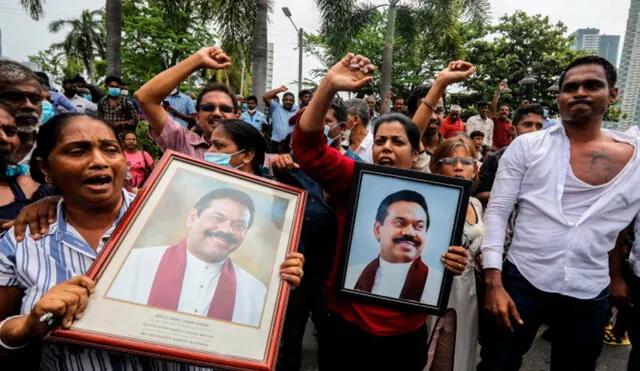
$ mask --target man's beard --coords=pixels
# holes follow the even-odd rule
[[[29,133],[36,131],[40,123],[40,115],[35,111],[18,111],[15,116],[15,120],[17,125],[18,132]]]

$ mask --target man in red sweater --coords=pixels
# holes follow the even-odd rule
[[[498,150],[509,145],[511,142],[513,134],[512,124],[509,119],[510,111],[510,107],[505,104],[501,105],[497,117],[495,114],[501,95],[507,87],[506,81],[501,81],[498,85],[498,87],[492,101],[490,109],[491,117],[494,122],[493,141],[493,147]]]
[[[449,114],[443,121],[439,129],[440,134],[446,139],[447,139],[461,132],[464,133],[466,132],[464,123],[460,117],[462,109],[459,105],[452,105]]]
[[[320,357],[327,358],[320,363],[327,366],[326,370],[388,370],[421,371],[426,364],[428,335],[426,324],[427,315],[423,312],[398,310],[378,305],[357,302],[337,294],[335,286],[339,267],[344,229],[349,208],[349,197],[354,171],[354,161],[327,145],[323,132],[325,116],[336,93],[340,91],[355,91],[370,82],[375,68],[366,57],[349,54],[330,69],[320,84],[310,104],[302,115],[294,132],[292,147],[298,164],[305,173],[320,184],[335,201],[338,230],[337,246],[330,274],[326,284],[326,291],[329,313],[323,337],[319,339]],[[420,138],[426,129],[438,101],[448,85],[465,79],[475,71],[475,67],[466,62],[452,62],[438,77],[414,116],[415,124],[404,115],[394,113],[378,117],[374,133],[373,160],[375,164],[411,169],[418,158]],[[453,245],[441,259],[445,268],[455,274],[460,274],[468,263],[465,249]]]

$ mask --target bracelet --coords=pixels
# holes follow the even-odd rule
[[[6,344],[2,341],[2,329],[5,323],[12,319],[19,317],[22,317],[22,315],[15,315],[13,316],[8,317],[1,322],[0,323],[0,347],[1,347],[7,350],[17,350],[25,347],[30,344],[28,343],[27,343],[23,345],[15,347],[10,346]]]
[[[427,99],[422,99],[422,103],[429,107],[430,108],[434,111],[436,111],[437,110],[435,105],[430,103],[425,100]]]

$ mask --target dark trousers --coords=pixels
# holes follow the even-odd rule
[[[493,316],[483,310],[481,316],[485,329],[482,340],[481,357],[482,361],[478,366],[478,371],[514,371],[520,369],[524,355],[529,349],[541,324],[546,322],[553,331],[551,358],[551,370],[591,371],[595,369],[597,360],[603,347],[604,328],[606,324],[608,311],[608,289],[603,290],[595,299],[582,300],[558,294],[548,293],[537,289],[526,280],[512,263],[505,261],[502,274],[503,285],[515,303],[524,324],[520,325],[511,320],[515,331],[510,332],[497,323]]]
[[[317,349],[320,366],[323,359],[322,337],[327,317],[326,301],[322,289],[323,276],[316,274],[313,269],[309,269],[301,283],[300,287],[290,293],[281,340],[276,370],[279,371],[299,371],[301,366],[302,356],[302,344],[307,322],[310,315],[314,325],[316,332],[318,346]]]
[[[362,330],[357,326],[345,320],[337,314],[329,312],[325,336],[325,354],[326,358],[320,371],[364,370],[371,371],[389,371],[393,370],[412,371],[422,371],[427,361],[427,350],[428,332],[426,324],[415,331],[402,335],[385,337],[372,335]]]
[[[631,298],[633,305],[633,307],[629,309],[628,333],[632,346],[628,362],[628,371],[635,371],[640,370],[640,277],[636,276],[629,270],[625,276],[625,281],[626,281],[631,294]]]

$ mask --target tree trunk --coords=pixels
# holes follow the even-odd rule
[[[391,88],[393,64],[393,47],[395,27],[396,15],[397,10],[396,7],[398,0],[390,0],[388,11],[388,21],[383,52],[382,67],[382,78],[380,96],[384,98]]]
[[[257,9],[256,18],[253,34],[252,47],[252,88],[251,86],[252,95],[258,96],[258,103],[261,110],[263,110],[263,101],[261,98],[266,91],[267,65],[267,26],[268,6],[269,0],[256,0]]]
[[[106,0],[106,46],[107,68],[107,74],[121,77],[121,43],[122,21],[122,4],[121,0]]]

